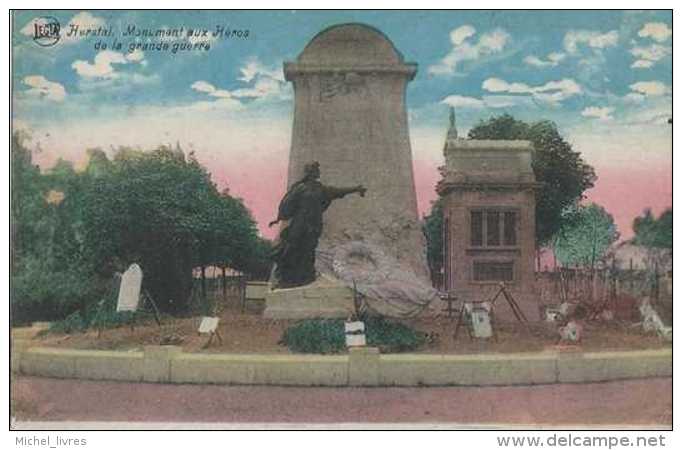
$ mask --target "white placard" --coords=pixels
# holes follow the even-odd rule
[[[488,311],[482,308],[477,308],[472,310],[471,315],[471,319],[473,331],[474,336],[478,338],[488,338],[492,336],[492,325],[490,321],[490,317]]]
[[[200,333],[210,333],[215,332],[218,326],[219,321],[219,317],[202,317],[201,323],[200,323],[198,331]]]
[[[364,322],[358,321],[354,321],[356,322],[345,322],[345,332],[348,333],[356,333],[360,332],[364,333],[365,329],[365,327]]]
[[[346,346],[349,347],[354,347],[365,346],[366,344],[366,338],[364,334],[347,334],[346,337]]]
[[[139,304],[140,293],[143,275],[143,273],[139,265],[133,264],[122,274],[117,303],[117,312],[126,311],[136,311]]]

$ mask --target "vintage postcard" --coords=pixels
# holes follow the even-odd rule
[[[672,429],[672,10],[573,10],[359,11],[351,10],[16,10],[11,12],[10,281],[11,369],[11,426],[15,430],[70,429],[528,429]],[[541,445],[592,445],[589,434],[556,435],[539,435]],[[638,446],[653,434],[626,435]],[[498,441],[498,446],[525,445],[522,441]]]

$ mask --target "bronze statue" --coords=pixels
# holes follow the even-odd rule
[[[361,185],[345,188],[326,186],[319,181],[320,173],[320,167],[318,162],[313,162],[305,165],[303,178],[292,185],[281,201],[279,207],[277,219],[268,225],[271,227],[281,221],[287,221],[286,226],[280,231],[279,240],[274,248],[273,255],[275,266],[274,283],[276,288],[286,288],[306,285],[316,280],[315,263],[315,251],[322,231],[323,223],[322,219],[324,211],[330,206],[333,201],[352,193],[358,193],[363,197],[367,189]]]

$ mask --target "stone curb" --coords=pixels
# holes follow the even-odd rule
[[[12,371],[23,375],[98,380],[169,383],[315,386],[489,386],[593,382],[639,378],[672,376],[672,349],[586,353],[567,353],[550,351],[535,353],[465,355],[391,354],[381,355],[377,348],[354,348],[346,355],[215,354],[184,353],[179,346],[146,346],[143,351],[110,351],[78,350],[30,347],[23,340],[12,343]]]

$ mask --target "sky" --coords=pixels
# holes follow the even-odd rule
[[[207,167],[217,184],[245,200],[265,237],[274,237],[267,226],[285,189],[293,113],[293,87],[283,79],[282,62],[294,60],[314,35],[334,24],[358,22],[376,27],[388,36],[407,61],[418,63],[418,73],[406,90],[414,172],[420,213],[425,215],[434,199],[450,107],[455,107],[460,136],[481,120],[505,113],[526,121],[553,120],[562,134],[597,172],[597,185],[586,193],[587,200],[601,204],[613,215],[622,238],[632,237],[631,221],[647,207],[658,213],[672,205],[672,126],[666,122],[672,115],[672,14],[668,11],[197,11],[21,11],[14,14],[12,127],[29,131],[35,160],[46,171],[60,158],[73,161],[77,168],[85,165],[87,148],[100,148],[112,154],[120,145],[151,149],[161,144],[181,145]],[[34,39],[35,25],[47,24],[48,16],[61,24],[60,39],[55,45],[41,46]],[[83,34],[68,35],[71,29]]]

